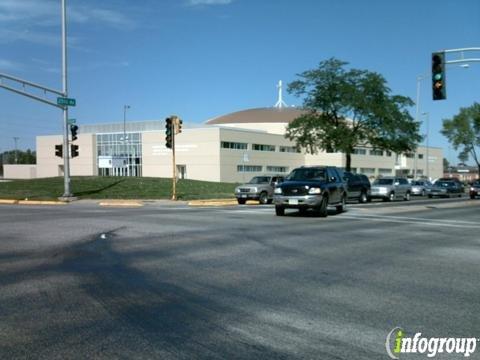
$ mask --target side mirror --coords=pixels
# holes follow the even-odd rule
[[[333,177],[330,177],[329,181],[332,182],[336,182],[336,177],[332,176]]]

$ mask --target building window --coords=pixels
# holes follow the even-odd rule
[[[274,152],[275,150],[275,146],[273,145],[257,144],[253,144],[252,147],[253,150],[258,151],[270,151]]]
[[[358,155],[366,155],[366,149],[358,148],[354,148],[353,153],[353,154]]]
[[[284,173],[288,172],[288,167],[282,166],[267,166],[267,172],[280,173]]]
[[[384,151],[380,150],[373,149],[369,151],[370,155],[377,156],[383,156],[383,152]]]
[[[392,156],[392,152],[390,151],[386,151],[386,155],[387,157],[391,157]]]
[[[375,169],[373,168],[360,168],[360,172],[364,174],[375,174]]]
[[[279,151],[281,152],[296,153],[300,153],[300,149],[295,148],[297,147],[291,146],[279,146]]]
[[[423,154],[418,154],[418,159],[423,159],[424,158]]]
[[[254,165],[237,165],[237,172],[262,172],[263,167],[262,166]]]
[[[414,158],[414,154],[410,153],[404,155],[408,158]]]
[[[228,149],[242,150],[246,150],[247,148],[247,143],[243,143],[233,142],[222,141],[221,144],[221,148]]]
[[[392,169],[383,168],[379,168],[378,171],[380,175],[391,175],[392,173]]]

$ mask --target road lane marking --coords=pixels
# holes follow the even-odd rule
[[[375,215],[366,215],[362,214],[357,216],[352,214],[353,215],[343,214],[339,219],[339,220],[343,219],[364,220],[383,222],[401,223],[405,223],[414,226],[424,226],[447,227],[464,228],[476,229],[480,229],[480,224],[473,222],[469,222],[450,220],[436,219],[412,218],[402,217],[398,217]]]

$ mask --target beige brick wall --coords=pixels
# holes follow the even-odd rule
[[[55,157],[55,145],[63,143],[63,136],[59,135],[53,135],[51,136],[45,136],[37,137],[36,149],[37,151],[37,177],[41,178],[50,177],[63,176],[63,158]],[[79,146],[79,156],[70,160],[70,168],[71,176],[88,176],[97,175],[96,153],[96,137],[92,134],[79,134],[77,139],[74,143]]]

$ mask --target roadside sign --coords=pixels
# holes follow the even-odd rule
[[[76,100],[72,98],[58,97],[57,99],[57,103],[58,105],[69,106],[75,106],[76,104]]]
[[[72,118],[73,119],[68,119],[68,124],[71,125],[76,124],[76,119]]]

